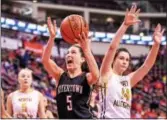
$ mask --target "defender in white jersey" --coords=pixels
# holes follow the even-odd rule
[[[14,118],[37,118],[37,113],[39,117],[40,118],[46,118],[44,106],[43,104],[44,100],[43,99],[43,95],[39,92],[31,88],[32,80],[32,71],[26,68],[21,70],[18,75],[18,81],[20,86],[19,90],[17,90],[14,92],[10,93],[7,99],[7,110],[10,115]]]
[[[154,64],[156,59],[157,55],[160,45],[164,29],[161,32],[161,26],[162,25],[158,24],[153,35],[154,44],[153,45],[143,65],[135,71],[130,73],[126,72],[129,66],[131,58],[131,56],[127,49],[123,48],[117,49],[121,40],[123,35],[126,31],[129,26],[139,22],[141,21],[137,19],[140,9],[136,10],[137,9],[136,5],[135,5],[131,7],[130,11],[127,10],[124,21],[123,22],[121,26],[118,30],[115,36],[111,42],[108,50],[104,57],[101,67],[100,72],[100,82],[107,88],[102,92],[105,94],[102,94],[103,102],[101,117],[104,118],[130,118],[131,101],[132,97],[131,92],[131,88],[138,82],[143,79],[143,77],[147,74]]]

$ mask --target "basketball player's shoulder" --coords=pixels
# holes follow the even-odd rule
[[[40,92],[36,90],[33,91],[37,93],[39,97],[43,97],[43,94]]]
[[[107,82],[109,78],[112,78],[110,77],[114,74],[112,69],[111,69],[102,76],[100,76],[100,78],[103,82]]]
[[[12,99],[15,94],[19,92],[18,90],[15,91],[10,93],[8,96],[9,99]]]

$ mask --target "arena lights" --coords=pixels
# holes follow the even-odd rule
[[[140,41],[140,36],[138,35],[130,35],[130,39],[134,40],[134,41],[138,40],[136,41]]]
[[[107,38],[111,38],[111,39],[116,35],[113,33],[107,33]]]
[[[5,18],[3,17],[1,17],[1,23],[2,25],[5,21]]]
[[[141,45],[145,45],[147,43],[144,41],[137,41],[137,44]]]
[[[11,28],[14,30],[18,30],[18,27],[14,26]]]
[[[123,36],[124,41],[125,40],[129,40],[130,38],[130,36],[126,34],[124,35]]]
[[[95,32],[89,31],[89,37],[93,37],[94,33]]]
[[[94,41],[99,42],[100,39],[98,38],[92,37],[91,40]]]
[[[140,40],[145,41],[152,41],[152,36],[144,36],[140,38],[142,39]]]
[[[106,37],[106,33],[102,32],[95,32],[95,37],[98,38],[105,38]]]
[[[12,19],[6,18],[6,24],[11,25],[15,25],[16,23],[16,21]]]
[[[31,33],[32,31],[29,29],[24,29],[25,32]]]
[[[57,31],[56,38],[62,38],[60,31],[60,28],[57,28]]]
[[[26,23],[21,21],[18,21],[18,26],[22,28],[26,27]]]
[[[49,33],[47,31],[46,33],[42,33],[43,36],[49,36]]]
[[[9,29],[11,27],[9,25],[5,24],[1,24],[2,29],[3,28],[5,28]]]
[[[166,36],[163,36],[162,39],[162,41],[166,41]]]
[[[42,25],[32,24],[34,23],[28,23],[21,21],[7,18],[3,17],[1,17],[1,27],[3,28],[17,30],[27,32],[33,34],[45,36],[49,36],[48,29],[46,24]],[[150,36],[138,35],[133,35],[125,34],[122,39],[124,39],[120,42],[123,44],[129,44],[146,45],[152,45],[153,43],[151,34]],[[92,41],[101,42],[110,42],[113,38],[115,35],[115,33],[111,33],[99,32],[89,31],[89,37],[91,37]],[[59,27],[58,29],[57,27],[57,33],[56,37],[58,38],[62,38]],[[166,45],[166,38],[164,35],[162,38],[162,45]]]
[[[35,24],[29,23],[27,27],[28,29],[35,30],[37,27],[37,25]]]
[[[135,42],[136,41],[128,40],[124,40],[124,43],[127,44],[134,44]]]
[[[153,45],[155,43],[152,41],[147,43],[149,44],[147,45]]]
[[[108,38],[103,38],[102,41],[105,42],[110,42],[112,40]]]
[[[37,30],[41,32],[46,32],[47,30],[47,28],[45,26],[37,25]]]
[[[33,34],[37,35],[41,35],[41,32],[36,30],[32,32],[34,33]]]
[[[166,41],[164,41],[163,40],[162,45],[166,45]]]

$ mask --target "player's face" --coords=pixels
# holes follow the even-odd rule
[[[74,46],[73,46],[69,48],[65,58],[67,70],[73,70],[77,68],[81,68],[82,63],[84,62],[84,58],[80,56],[82,55],[81,54],[79,48],[78,48]]]
[[[18,76],[19,83],[22,87],[26,88],[31,86],[32,82],[32,75],[31,71],[27,70],[21,70]]]
[[[116,58],[114,62],[114,67],[118,68],[116,69],[120,71],[119,72],[123,73],[124,72],[126,71],[129,65],[130,59],[130,57],[128,53],[123,51],[121,51]]]

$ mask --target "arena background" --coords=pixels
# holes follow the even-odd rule
[[[139,16],[142,22],[131,27],[128,30],[124,36],[120,46],[128,48],[132,55],[132,63],[130,71],[134,70],[140,66],[144,61],[151,46],[153,44],[152,37],[153,30],[156,24],[160,23],[165,29],[167,20],[166,17],[166,2],[161,0],[145,1],[139,1],[103,0],[30,0],[25,1],[11,0],[3,0],[1,3],[1,85],[5,95],[5,103],[6,101],[6,97],[12,92],[18,88],[17,75],[19,70],[24,67],[27,67],[33,70],[34,81],[32,86],[46,96],[49,102],[48,110],[49,108],[57,118],[56,102],[55,100],[56,94],[55,88],[56,84],[53,78],[51,78],[44,69],[41,63],[41,54],[43,46],[45,46],[49,35],[47,29],[46,20],[48,16],[57,21],[57,26],[59,27],[62,19],[71,14],[78,14],[84,16],[90,27],[90,31],[89,35],[93,36],[92,41],[92,50],[96,58],[97,63],[100,67],[104,54],[107,50],[109,43],[112,39],[116,31],[121,24],[123,20],[126,8],[131,6],[132,4],[136,4],[141,9],[141,13]],[[166,62],[167,58],[166,41],[166,30],[163,38],[161,47],[155,64],[147,76],[145,76],[143,80],[136,85],[133,89],[133,95],[131,115],[132,118],[166,118],[167,106],[166,101],[167,93],[166,82],[167,72],[166,70],[167,66]],[[62,38],[59,29],[55,41],[55,45],[52,52],[53,58],[57,64],[64,68],[65,67],[64,60],[64,56],[69,46]]]

